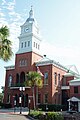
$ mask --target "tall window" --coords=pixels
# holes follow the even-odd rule
[[[38,45],[38,49],[40,49],[40,45]]]
[[[25,43],[25,48],[26,46],[26,41]]]
[[[30,41],[28,41],[28,48],[30,45]]]
[[[48,103],[48,94],[47,92],[44,96],[44,103]]]
[[[39,92],[38,97],[38,103],[41,103],[41,94]]]
[[[36,49],[37,47],[37,42],[36,44]]]
[[[58,74],[58,86],[60,86],[60,74]]]
[[[26,59],[22,59],[22,61],[21,59],[19,63],[21,67],[23,66],[27,66],[27,60]]]
[[[44,75],[44,84],[48,84],[48,72],[45,72]]]
[[[74,93],[78,93],[78,86],[75,86],[74,89]]]
[[[9,75],[8,82],[8,86],[10,87],[12,83],[12,75]]]
[[[34,43],[34,48],[35,46],[35,41]]]
[[[54,76],[55,86],[57,83],[57,73],[55,71]]]
[[[8,93],[7,98],[7,103],[10,103],[10,95]]]
[[[21,48],[23,48],[23,42],[21,45]]]
[[[66,77],[63,76],[62,81],[62,85],[65,86],[66,84]]]

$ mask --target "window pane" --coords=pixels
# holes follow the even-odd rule
[[[78,87],[76,87],[78,86],[74,87],[74,93],[78,93]]]
[[[54,76],[55,86],[57,83],[57,73],[55,71]]]
[[[7,103],[10,103],[10,95],[8,93],[7,98]]]
[[[39,44],[38,46],[38,50],[40,48]]]
[[[12,83],[12,77],[13,76],[9,75],[8,82],[8,86],[10,87]]]
[[[26,41],[25,43],[25,48],[26,46]]]
[[[66,77],[63,77],[62,80],[62,85],[65,86],[66,84]]]
[[[38,94],[38,103],[41,103],[41,94]]]
[[[44,102],[47,103],[48,103],[48,93],[46,93],[44,97]]]
[[[34,48],[35,46],[35,41],[34,43]]]
[[[60,74],[58,74],[58,86],[60,86]]]
[[[37,42],[36,44],[36,49],[37,47]]]
[[[21,45],[21,48],[23,48],[23,42]]]
[[[30,45],[30,41],[28,41],[28,48]]]
[[[48,72],[44,73],[44,84],[48,84],[48,73],[46,73]]]

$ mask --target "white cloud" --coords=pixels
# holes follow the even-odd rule
[[[8,10],[13,10],[15,6],[16,2],[15,4],[15,0],[12,2],[8,2],[7,7]]]
[[[2,5],[6,4],[6,0],[2,0]]]
[[[51,44],[47,42],[43,41],[41,47],[42,45],[41,49],[42,55],[46,54],[48,58],[49,56],[50,58],[58,61],[59,62],[60,60],[60,63],[68,65],[69,64],[75,64],[77,60],[77,65],[80,66],[79,64],[80,62],[79,63],[80,58],[80,55],[79,48],[75,47],[77,46],[72,47],[74,46],[69,47],[55,46],[53,45],[55,44]]]
[[[14,0],[11,2],[7,2],[4,0],[2,2],[2,7],[8,10],[12,11],[14,8],[16,4],[15,0]]]

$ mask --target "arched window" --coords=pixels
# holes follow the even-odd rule
[[[44,84],[48,84],[48,72],[45,72],[44,75]]]
[[[12,83],[12,75],[9,75],[8,82],[8,87],[10,87]]]
[[[20,83],[24,83],[25,79],[25,73],[23,72],[21,72],[20,77]]]
[[[19,80],[19,74],[17,72],[16,77],[16,83],[17,83],[21,82]]]

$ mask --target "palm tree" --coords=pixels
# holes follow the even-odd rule
[[[30,72],[26,75],[27,77],[25,84],[27,86],[33,87],[32,88],[33,92],[33,96],[34,108],[35,110],[35,94],[34,90],[35,86],[41,88],[42,88],[42,84],[43,86],[41,76],[38,72],[32,71]]]
[[[0,29],[0,59],[4,60],[5,61],[11,60],[10,59],[13,54],[12,49],[11,47],[12,43],[8,38],[9,36],[9,30],[7,26],[2,26]]]

